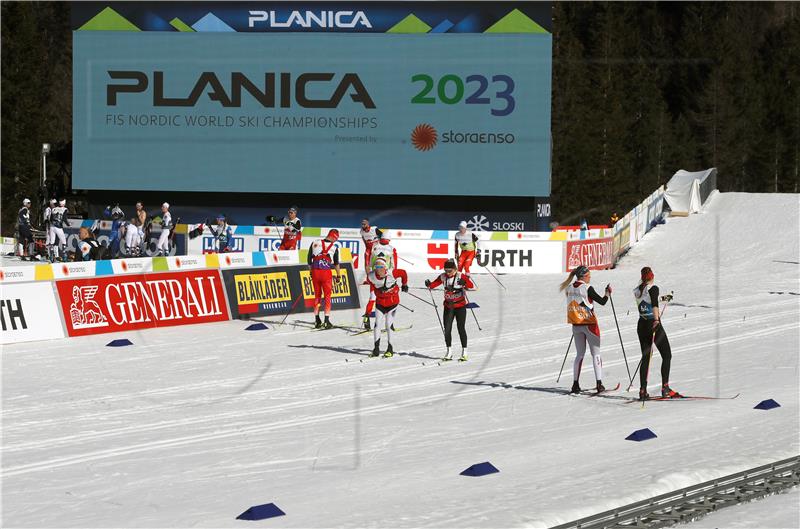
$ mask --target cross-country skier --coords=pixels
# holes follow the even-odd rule
[[[475,257],[477,249],[478,237],[472,232],[468,230],[466,221],[461,221],[459,225],[458,230],[455,235],[455,257],[458,264],[458,271],[463,272],[470,273],[470,267]]]
[[[128,257],[136,257],[144,253],[142,248],[144,241],[144,230],[148,216],[142,202],[137,202],[135,206],[135,215],[126,226],[126,235],[125,239],[126,245],[126,253]]]
[[[265,218],[269,222],[276,223],[279,219],[284,226],[284,231],[279,250],[296,250],[302,238],[302,234],[301,230],[302,226],[301,222],[297,215],[298,211],[297,206],[291,206],[287,212],[287,216],[280,219],[274,216],[270,215]]]
[[[209,230],[215,238],[215,248],[218,253],[227,253],[231,251],[230,245],[233,240],[233,235],[232,228],[227,223],[225,215],[219,214],[216,218],[217,225],[213,226],[206,219],[206,224]]]
[[[465,291],[477,289],[468,274],[463,274],[457,271],[457,266],[454,260],[448,259],[444,265],[444,272],[432,281],[426,279],[425,286],[430,289],[436,288],[440,285],[444,285],[444,309],[443,314],[446,350],[443,360],[448,361],[452,360],[451,346],[452,340],[452,329],[453,321],[456,321],[462,349],[462,353],[459,361],[467,361],[467,336],[465,324],[466,320],[467,302]]]
[[[662,358],[661,373],[662,386],[661,391],[662,397],[671,398],[681,398],[680,394],[669,387],[669,377],[672,357],[669,341],[661,323],[661,312],[659,308],[659,288],[654,283],[654,273],[650,267],[644,267],[641,271],[641,278],[640,283],[633,291],[640,317],[637,324],[637,332],[642,353],[642,359],[640,369],[640,387],[639,396],[640,400],[648,400],[647,383],[650,361],[652,354],[652,347],[655,343]],[[661,298],[663,300],[671,300],[672,296],[668,295]]]
[[[406,271],[397,268],[389,270],[385,259],[377,258],[373,266],[373,271],[367,276],[376,296],[375,311],[375,323],[373,332],[374,338],[374,348],[370,356],[378,356],[380,352],[381,326],[380,321],[381,315],[383,316],[388,346],[383,356],[387,358],[393,356],[392,336],[394,319],[400,302],[399,291],[408,292],[408,280]]]
[[[368,217],[361,220],[361,228],[360,233],[365,246],[364,263],[364,267],[368,275],[370,270],[371,256],[372,247],[378,242],[379,237],[377,227],[371,226]]]
[[[57,206],[57,200],[54,198],[50,198],[48,207],[45,210],[43,216],[45,235],[45,240],[48,260],[52,263],[54,259],[54,251],[53,247],[55,240],[55,235],[52,229],[51,217],[52,211]]]
[[[66,237],[63,229],[67,222],[66,215],[68,210],[66,206],[66,200],[61,198],[56,207],[52,208],[50,217],[51,221],[51,229],[53,232],[52,238],[54,249],[55,259],[62,261],[66,261]]]
[[[376,229],[377,240],[372,244],[368,264],[368,270],[372,269],[377,259],[383,259],[388,270],[394,269],[398,261],[397,251],[391,244],[388,235],[384,234],[380,229]],[[376,295],[370,282],[370,295],[363,318],[363,327],[368,330],[370,329],[370,321],[369,316],[373,311],[376,299]]]
[[[335,281],[340,281],[342,273],[339,266],[339,249],[333,244],[339,239],[339,233],[337,229],[331,229],[324,239],[314,241],[309,249],[307,262],[311,270],[311,277],[315,294],[314,306],[315,328],[331,329],[333,325],[330,321],[332,286],[333,276],[331,270],[332,266],[336,271]],[[324,309],[325,319],[323,324],[319,316],[320,306],[322,297],[326,298]]]
[[[20,259],[24,261],[27,256],[32,261],[34,260],[33,253],[33,236],[30,215],[31,200],[25,198],[18,212],[18,217],[17,221],[19,238],[18,242]]]
[[[573,367],[573,383],[571,393],[581,393],[579,378],[583,360],[586,350],[587,342],[592,356],[596,382],[596,389],[598,393],[605,391],[602,381],[602,361],[600,353],[600,331],[594,310],[594,302],[604,305],[607,303],[609,294],[613,291],[609,284],[605,289],[605,296],[601,297],[590,284],[591,278],[591,271],[585,266],[581,265],[575,268],[560,286],[560,291],[566,291],[567,305],[567,322],[572,324],[572,330],[577,352]]]
[[[157,255],[162,256],[168,256],[170,251],[169,245],[170,237],[170,233],[173,228],[171,215],[169,211],[170,203],[164,202],[161,208],[162,213],[161,218],[161,225],[162,229],[160,235],[157,245]]]

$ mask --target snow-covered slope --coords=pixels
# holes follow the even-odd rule
[[[557,286],[564,276],[501,277],[508,291],[486,276],[473,296],[483,332],[469,316],[470,361],[437,365],[444,348],[434,309],[406,295],[398,324],[414,326],[396,335],[394,359],[367,359],[372,335],[351,336],[339,329],[315,333],[300,325],[250,333],[242,321],[126,334],[136,345],[118,350],[104,347],[112,335],[4,347],[2,354],[2,527],[236,527],[248,524],[234,518],[251,505],[275,502],[288,516],[256,525],[290,527],[546,527],[687,485],[797,454],[800,449],[799,401],[800,280],[798,195],[719,194],[703,214],[671,220],[650,233],[614,270],[594,273],[594,285],[615,285],[615,306],[631,371],[639,358],[632,290],[643,265],[653,266],[661,290],[675,290],[675,301],[663,317],[673,350],[672,385],[687,395],[740,395],[736,400],[627,403],[627,374],[610,304],[600,308],[606,387],[622,381],[622,390],[607,397],[566,396],[574,347],[560,383],[555,382],[570,336]],[[489,460],[502,472],[481,478],[459,476],[463,468]],[[624,439],[633,430],[650,427],[659,438],[638,444]],[[774,397],[783,407],[767,412],[752,409],[755,403]],[[660,357],[654,355],[650,392],[657,391]],[[590,363],[585,361],[581,381],[586,388],[594,383]],[[355,322],[356,314],[334,313],[340,323]]]

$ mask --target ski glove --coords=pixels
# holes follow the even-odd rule
[[[660,297],[661,301],[671,302],[673,298],[673,296],[672,294],[668,294]]]
[[[405,293],[408,292],[409,288],[408,285],[404,284],[401,287],[401,291]]]
[[[269,215],[265,217],[265,220],[272,223],[276,222],[275,216]]]
[[[431,282],[431,281],[426,279],[424,283],[427,288],[430,288]]]
[[[466,279],[463,277],[459,277],[458,282],[459,285],[464,286],[466,285]]]
[[[611,294],[613,293],[613,290],[610,284],[607,284],[606,288],[605,289],[606,293],[610,295]]]

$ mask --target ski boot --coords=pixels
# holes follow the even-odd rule
[[[661,393],[662,398],[682,398],[683,396],[679,393],[673,390],[669,387],[668,383],[662,384]]]
[[[372,351],[369,356],[372,357],[378,357],[380,354],[380,340],[379,340],[375,342],[374,343],[374,347]]]
[[[396,331],[396,330],[393,323],[392,323],[390,327],[390,328],[392,331]]]
[[[384,354],[383,357],[385,358],[389,358],[393,356],[394,354],[392,345],[389,342],[387,350]]]
[[[324,329],[332,329],[334,326],[330,321],[328,316],[325,316],[325,320],[323,325]]]
[[[466,353],[466,348],[462,348],[462,353],[459,359],[457,360],[460,362],[464,362],[468,360]]]
[[[598,380],[596,386],[596,392],[599,393],[606,391],[606,388],[605,388],[600,380]]]
[[[363,328],[366,330],[371,330],[371,326],[369,316],[365,314],[363,317]]]
[[[322,321],[319,316],[320,315],[316,315],[315,318],[315,323],[314,327],[315,329],[319,329],[322,328]]]
[[[450,361],[452,360],[452,356],[451,349],[448,345],[447,350],[445,355],[442,359],[442,361]]]
[[[647,392],[646,388],[641,388],[639,391],[639,400],[641,401],[645,401],[650,399],[650,397],[648,393]]]
[[[579,385],[579,383],[576,379],[573,383],[570,393],[575,394],[579,394],[582,390]]]

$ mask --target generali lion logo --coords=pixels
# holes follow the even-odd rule
[[[417,150],[424,151],[428,151],[437,145],[438,135],[436,129],[429,124],[424,123],[416,126],[411,133],[411,143]]]
[[[74,286],[72,292],[73,301],[70,307],[70,319],[74,329],[79,329],[101,327],[108,326],[109,324],[100,307],[94,299],[99,287],[95,286],[86,286],[84,287]]]
[[[568,264],[567,266],[570,271],[576,267],[581,265],[580,244],[572,246],[570,254],[568,258]]]

